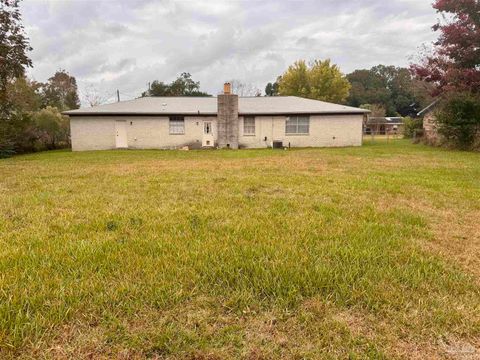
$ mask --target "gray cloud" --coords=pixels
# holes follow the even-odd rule
[[[146,87],[148,82],[155,79],[170,81],[183,71],[192,73],[194,79],[200,81],[203,89],[216,95],[225,79],[241,79],[263,89],[266,82],[274,80],[296,59],[331,58],[345,73],[360,68],[368,68],[380,63],[407,66],[409,58],[423,42],[431,42],[436,36],[430,29],[438,17],[427,0],[352,0],[348,1],[328,0],[283,1],[277,0],[221,1],[198,0],[194,1],[112,0],[95,1],[91,0],[25,0],[22,4],[25,25],[34,50],[31,54],[34,65],[30,75],[42,82],[61,67],[76,76],[81,90],[93,85],[106,94],[113,94],[117,88],[128,98],[139,95]]]

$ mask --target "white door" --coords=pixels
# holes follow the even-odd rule
[[[214,140],[212,122],[210,121],[204,121],[203,124],[204,129],[203,133],[202,146],[205,147],[213,147],[214,145]]]
[[[128,147],[127,134],[127,122],[124,120],[116,120],[115,122],[116,142],[116,148],[126,148]]]

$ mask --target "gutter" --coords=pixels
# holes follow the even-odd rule
[[[66,115],[71,117],[80,116],[103,116],[107,117],[112,116],[180,116],[217,116],[217,113],[149,113],[143,112],[139,113],[111,112],[106,113],[84,112],[76,112],[70,113],[67,111],[62,113],[62,115]],[[299,115],[364,115],[370,113],[370,111],[366,111],[364,112],[298,112],[266,113],[247,113],[249,112],[242,113],[238,112],[238,116],[276,116]]]

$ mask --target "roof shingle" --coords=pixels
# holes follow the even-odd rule
[[[63,114],[72,115],[159,115],[163,114],[168,115],[174,114],[189,115],[217,115],[217,98],[213,97],[144,97],[136,99],[92,107],[68,111]],[[300,114],[361,114],[368,113],[368,110],[330,103],[316,100],[308,99],[292,96],[280,96],[276,97],[239,97],[239,114],[251,115]]]

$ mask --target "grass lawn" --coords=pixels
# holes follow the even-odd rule
[[[259,359],[282,358],[302,359],[371,358],[476,358],[480,352],[480,154],[449,151],[398,141],[368,143],[361,148],[327,149],[214,151],[116,151],[73,153],[66,151],[40,153],[0,160],[0,358],[104,358]]]

